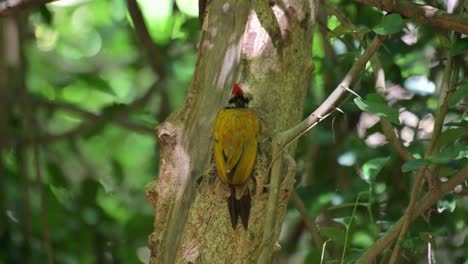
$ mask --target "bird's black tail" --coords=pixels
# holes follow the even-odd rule
[[[236,198],[236,191],[235,186],[230,185],[231,195],[227,198],[228,206],[232,227],[235,231],[237,224],[238,218],[240,217],[245,230],[249,229],[248,228],[248,222],[250,213],[251,203],[251,199],[249,191],[247,190],[242,197],[238,201]]]

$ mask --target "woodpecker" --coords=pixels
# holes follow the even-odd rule
[[[240,216],[244,230],[248,230],[248,222],[251,205],[251,199],[248,187],[249,177],[250,179],[255,164],[257,153],[257,149],[260,136],[260,121],[257,112],[252,109],[247,108],[250,99],[245,94],[238,84],[234,84],[228,106],[220,111],[215,119],[214,132],[214,154],[216,167],[218,176],[223,183],[228,185],[231,193],[227,200],[232,228],[235,230]]]

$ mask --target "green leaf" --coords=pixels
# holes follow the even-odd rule
[[[320,233],[324,236],[331,239],[335,242],[341,245],[343,245],[345,236],[345,232],[342,229],[334,227],[323,227],[320,229]]]
[[[439,44],[442,49],[450,49],[451,47],[451,41],[447,35],[445,34],[437,34],[438,39],[440,44]]]
[[[38,8],[38,12],[39,11],[41,17],[47,25],[51,26],[53,21],[53,16],[49,9],[48,9],[46,5],[43,5]]]
[[[365,250],[362,249],[352,248],[345,258],[345,263],[348,264],[357,263],[359,258],[361,257]],[[326,262],[329,263],[334,263],[332,262]],[[339,261],[335,262],[338,263],[338,262]]]
[[[140,112],[133,115],[132,116],[132,120],[133,120],[137,123],[142,124],[140,125],[146,126],[151,129],[151,128],[155,128],[158,124],[158,123],[153,113],[149,112]]]
[[[314,248],[312,248],[309,252],[304,260],[304,264],[316,264],[320,263],[321,257],[321,252],[318,250]]]
[[[373,183],[375,179],[381,170],[388,161],[390,157],[386,157],[384,158],[375,158],[368,161],[362,166],[362,173],[363,179],[369,183]]]
[[[352,31],[352,29],[348,27],[341,25],[339,25],[339,26],[332,30],[328,35],[330,38],[334,38],[339,37],[348,33]]]
[[[414,248],[418,245],[417,244],[419,238],[417,237],[410,237],[404,240],[399,242],[401,246],[401,247],[409,249]]]
[[[439,172],[438,174],[439,178],[444,177],[451,177],[449,176],[453,175],[459,171],[451,167],[445,166],[440,166],[439,168]]]
[[[351,220],[351,217],[347,216],[349,217],[342,217],[333,219],[333,221],[334,221],[341,224],[345,226],[348,226]]]
[[[76,76],[81,80],[85,82],[86,86],[90,88],[91,89],[97,90],[104,93],[115,96],[116,94],[112,88],[107,81],[100,77],[95,75],[87,74],[80,74]]]
[[[430,164],[430,162],[426,160],[422,159],[417,159],[406,162],[401,166],[402,172],[407,172],[415,170],[426,166]]]
[[[391,14],[383,17],[382,21],[373,29],[374,32],[380,35],[388,35],[396,33],[402,30],[402,29],[404,25],[404,21],[402,17],[398,14]]]
[[[432,163],[441,164],[447,163],[451,161],[458,160],[466,158],[468,158],[468,145],[463,144],[459,144],[457,145],[453,145],[445,148],[445,149],[438,153],[429,157],[428,156],[428,160],[432,162]]]
[[[453,120],[446,124],[444,124],[444,126],[451,127],[461,127],[468,128],[468,117],[461,117],[463,118],[458,118]]]
[[[366,36],[365,35],[372,31],[372,30],[366,27],[365,28],[361,28],[357,30],[353,31],[362,39]]]
[[[364,101],[362,98],[355,98],[354,101],[357,106],[363,111],[366,111],[377,115],[388,120],[389,121],[397,125],[400,125],[399,116],[398,110],[390,107],[386,103],[384,98],[377,94],[369,94]]]
[[[66,206],[70,199],[70,193],[65,188],[58,186],[54,186],[53,184],[49,184],[49,187],[52,193],[59,203]]]
[[[468,96],[468,84],[464,84],[454,92],[451,96],[449,100],[449,106],[452,107],[453,107],[461,100],[466,96]],[[467,48],[468,50],[468,47]]]
[[[465,53],[468,49],[468,37],[466,37],[464,38],[458,39],[453,46],[450,53],[453,57],[454,56]]]
[[[445,199],[443,200],[439,200],[437,203],[437,211],[440,213],[447,210],[448,211],[451,213],[454,212],[454,211],[456,207],[456,201],[452,199],[453,200],[449,200]]]
[[[375,242],[373,238],[369,233],[362,231],[357,231],[353,234],[352,239],[352,244],[359,247],[363,248],[367,248],[369,247]]]
[[[456,141],[465,137],[468,136],[468,129],[466,128],[460,127],[458,128],[451,129],[447,129],[441,134],[440,141],[440,145],[443,146],[453,143]]]

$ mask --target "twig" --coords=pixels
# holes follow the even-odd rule
[[[31,217],[30,194],[30,190],[28,173],[27,156],[25,148],[22,146],[17,146],[15,153],[16,157],[16,164],[19,178],[21,182],[22,204],[23,208],[22,209],[23,213],[22,218],[22,233],[24,242],[24,248],[23,261],[28,263],[28,258],[31,253],[30,243],[31,241]],[[22,129],[24,132],[24,125]]]
[[[47,258],[47,264],[54,264],[53,257],[53,253],[51,244],[49,227],[46,200],[43,188],[44,189],[42,176],[39,159],[39,147],[36,143],[33,146],[33,160],[35,169],[36,179],[38,189],[40,198],[41,219],[43,230],[44,247],[46,252]]]
[[[395,132],[394,128],[390,122],[380,117],[380,122],[382,127],[382,131],[392,147],[401,158],[402,160],[407,161],[414,160],[410,153],[406,151],[404,147],[401,143]],[[385,96],[386,89],[385,80],[385,73],[383,69],[377,56],[374,56],[371,60],[371,66],[372,66],[375,78],[375,85],[377,92],[383,96]]]
[[[372,42],[349,71],[342,81],[325,101],[311,114],[304,120],[290,129],[279,133],[274,136],[272,142],[272,154],[271,175],[270,188],[266,212],[264,230],[262,240],[262,252],[259,259],[261,263],[270,261],[261,257],[266,256],[270,249],[271,238],[275,229],[277,212],[277,207],[280,183],[282,162],[281,154],[290,143],[297,139],[311,128],[330,114],[335,108],[338,101],[346,92],[350,92],[355,93],[348,87],[352,82],[364,68],[366,64],[383,43],[381,37],[376,36]]]
[[[468,17],[461,15],[450,14],[431,6],[425,6],[413,3],[412,1],[406,0],[354,0],[357,2],[364,4],[373,6],[388,12],[398,13],[406,17],[411,18],[417,21],[430,24],[437,27],[456,31],[461,33],[468,34]]]
[[[359,192],[357,196],[356,200],[353,207],[352,215],[351,215],[349,223],[345,224],[346,229],[342,254],[340,264],[346,263],[345,262],[345,258],[348,241],[349,237],[349,233],[350,227],[355,216],[356,210],[359,202],[360,196],[364,193],[360,192]]]
[[[430,192],[428,192],[421,198],[419,202],[415,207],[414,212],[409,219],[409,221],[413,221],[419,215],[428,209],[440,199],[449,192],[453,190],[456,186],[462,183],[468,179],[468,166],[466,166],[455,175],[450,178],[446,183]],[[364,264],[373,263],[376,257],[395,240],[398,236],[405,220],[406,220],[406,216],[402,216],[390,229],[367,250],[364,253],[356,262],[358,264]]]
[[[450,96],[449,88],[452,81],[452,77],[453,71],[452,66],[453,62],[452,56],[448,56],[447,62],[441,86],[441,92],[438,110],[435,120],[433,130],[432,137],[424,156],[427,158],[437,151],[438,138],[441,133],[444,120],[448,110],[448,100]],[[404,216],[405,220],[403,223],[398,239],[389,262],[391,264],[396,263],[401,248],[399,242],[403,241],[405,237],[407,229],[409,228],[417,198],[423,180],[427,173],[431,174],[435,170],[431,165],[431,168],[426,167],[420,170],[419,171],[411,193],[410,201]],[[430,174],[429,178],[433,176]]]
[[[322,5],[325,7],[328,13],[334,15],[342,25],[352,30],[352,31],[348,33],[355,39],[359,42],[363,44],[364,40],[355,32],[354,31],[356,28],[352,23],[347,17],[347,16],[342,13],[339,9],[327,0],[321,0]]]
[[[150,128],[146,126],[137,124],[128,120],[128,118],[120,116],[125,111],[110,111],[109,113],[105,112],[101,115],[91,112],[69,103],[61,102],[40,100],[36,100],[36,103],[40,106],[59,109],[80,115],[87,120],[83,122],[89,122],[93,124],[85,125],[80,125],[81,128],[86,127],[93,128],[97,124],[108,121],[111,121],[120,126],[142,134],[154,135],[154,129]],[[122,107],[128,111],[130,109],[126,107]]]
[[[306,209],[302,201],[295,191],[291,195],[290,200],[291,202],[300,214],[304,223],[306,227],[310,233],[313,241],[317,249],[323,248],[322,247],[324,243],[324,242],[314,222],[309,217]]]
[[[409,161],[413,159],[413,158],[405,149],[396,135],[392,124],[388,121],[380,117],[380,121],[384,134],[389,142],[395,150],[404,161]],[[326,8],[329,13],[335,16],[342,25],[351,29],[350,35],[357,41],[361,43],[361,45],[365,46],[364,40],[356,33],[353,31],[357,29],[352,22],[336,7],[327,0],[320,0]],[[376,91],[380,94],[385,97],[386,90],[385,79],[385,73],[382,67],[378,56],[373,56],[370,61],[373,69],[375,80],[375,85]]]
[[[140,9],[136,0],[127,0],[128,9],[135,28],[135,32],[146,54],[147,59],[150,65],[153,70],[158,76],[161,79],[165,78],[166,72],[164,66],[162,62],[166,60],[162,57],[164,53],[160,49],[153,41],[149,33],[149,31],[145,23],[143,15]]]
[[[414,214],[414,210],[417,200],[418,193],[424,178],[428,172],[428,168],[424,168],[419,170],[414,184],[411,193],[410,201],[407,208],[405,213],[402,217],[404,220],[397,240],[395,244],[395,247],[390,258],[389,263],[392,264],[396,262],[399,254],[400,247],[400,243],[404,240],[406,232],[412,220],[413,214]]]
[[[145,52],[148,61],[154,73],[158,76],[160,85],[164,83],[163,81],[166,79],[167,71],[163,62],[168,61],[165,55],[166,53],[166,47],[158,47],[152,39],[143,17],[142,13],[136,0],[127,0],[128,9],[135,28],[135,33]],[[169,114],[170,110],[168,106],[167,90],[162,87],[159,88],[160,97],[162,98],[157,116],[158,121],[162,122]],[[204,7],[202,1],[199,2],[202,8]],[[204,10],[202,11],[204,15]]]
[[[73,129],[64,133],[58,134],[35,135],[36,144],[47,144],[66,139],[71,139],[86,133],[90,131],[98,125],[103,123],[111,121],[122,127],[138,132],[145,135],[154,135],[154,129],[130,121],[121,115],[137,110],[147,103],[157,88],[159,81],[151,86],[145,94],[131,103],[118,109],[107,111],[100,115],[83,109],[71,104],[63,102],[59,102],[36,99],[34,102],[37,106],[41,106],[47,108],[56,108],[77,114],[85,118],[83,122]],[[12,147],[22,144],[25,145],[32,143],[31,139],[25,139],[21,142],[14,138],[6,140],[6,145]]]
[[[406,151],[400,141],[396,135],[393,127],[391,123],[384,119],[380,117],[380,123],[381,123],[383,132],[389,142],[395,150],[404,161],[408,161],[413,159],[411,155]],[[320,0],[324,5],[329,13],[335,16],[342,25],[351,29],[350,35],[357,41],[361,43],[361,45],[365,46],[364,40],[356,33],[353,31],[357,29],[348,18],[336,7],[327,0]],[[375,85],[376,91],[380,94],[385,97],[386,90],[385,79],[385,73],[382,68],[378,56],[373,56],[370,61],[373,69],[375,80]]]
[[[8,0],[0,2],[0,17],[1,17],[18,14],[20,12],[25,11],[29,9],[37,7],[41,5],[56,1],[58,0]]]
[[[352,67],[341,82],[324,102],[311,114],[304,120],[289,130],[279,133],[278,137],[281,144],[284,145],[288,144],[296,139],[298,135],[299,135],[313,125],[321,120],[331,111],[332,111],[337,104],[338,100],[347,92],[351,91],[349,88],[350,85],[364,68],[366,64],[380,47],[382,44],[382,39],[380,36],[376,36],[370,45],[366,49],[355,64]]]
[[[457,82],[458,78],[459,67],[459,63],[453,61],[453,57],[449,56],[446,67],[444,73],[443,81],[441,85],[441,89],[440,93],[438,110],[436,118],[434,122],[432,137],[429,145],[425,155],[426,156],[436,153],[439,149],[439,138],[442,132],[444,121],[448,111],[449,106],[448,102],[451,95],[455,90],[450,88],[454,86],[452,85]]]

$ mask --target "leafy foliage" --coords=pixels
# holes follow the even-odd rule
[[[27,15],[27,22],[15,17],[25,35],[18,44],[25,59],[25,69],[12,69],[11,76],[24,76],[25,92],[30,108],[23,106],[20,82],[7,83],[11,101],[7,110],[0,113],[0,126],[5,125],[0,134],[0,211],[0,263],[39,263],[47,254],[43,242],[45,212],[55,263],[138,263],[148,260],[147,237],[152,232],[153,210],[144,197],[145,185],[157,177],[159,152],[153,131],[167,115],[182,104],[196,65],[196,49],[200,33],[196,0],[140,0],[139,4],[152,40],[161,58],[148,58],[143,42],[123,0],[96,1],[60,1],[42,6]],[[315,69],[305,107],[307,114],[314,110],[333,90],[356,60],[369,40],[377,34],[388,36],[378,54],[386,80],[385,96],[376,93],[373,67],[368,66],[351,88],[362,96],[344,100],[339,107],[345,114],[335,113],[301,138],[297,148],[297,193],[304,203],[310,217],[315,219],[325,244],[319,247],[313,243],[296,209],[289,207],[283,232],[281,258],[293,263],[352,263],[399,219],[407,207],[416,172],[430,166],[444,182],[468,164],[466,103],[468,92],[466,69],[467,38],[453,39],[451,34],[394,14],[383,15],[378,9],[346,1],[331,1],[350,22],[346,24],[324,7],[315,32],[312,52]],[[466,196],[451,194],[442,199],[412,225],[400,244],[405,250],[403,259],[408,263],[423,262],[430,246],[437,263],[461,263],[468,257],[463,235],[468,232],[468,204]],[[424,156],[433,135],[434,123],[440,109],[441,81],[450,56],[457,62],[459,71],[452,73],[447,113],[434,153]],[[414,159],[404,162],[383,134],[380,118],[390,121],[403,149]],[[160,69],[155,70],[148,61],[156,59]],[[37,143],[39,155],[35,155],[33,143]],[[38,172],[42,173],[42,183],[37,180]],[[442,5],[442,1],[431,1],[432,4]],[[33,165],[36,157],[40,166]]]

